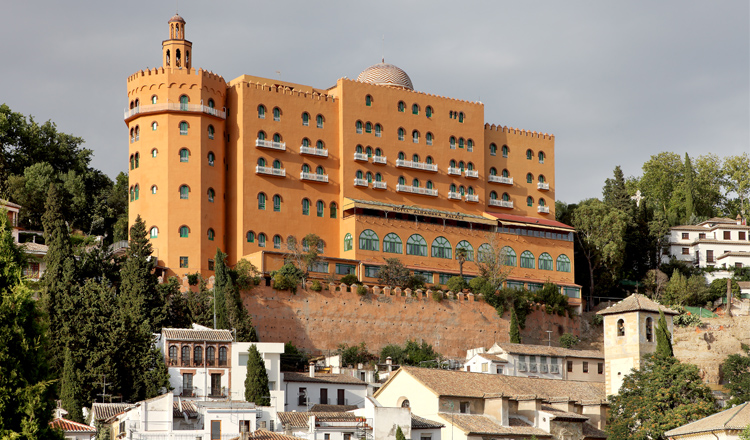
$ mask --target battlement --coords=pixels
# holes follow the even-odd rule
[[[322,93],[315,91],[310,92],[299,90],[294,90],[292,87],[283,85],[270,85],[266,83],[261,83],[249,81],[241,81],[230,86],[238,90],[242,88],[253,88],[257,90],[277,93],[292,96],[328,102],[336,102],[336,98],[332,95]]]
[[[127,78],[127,82],[135,81],[148,76],[155,76],[167,73],[180,75],[191,75],[202,76],[204,80],[217,81],[227,84],[222,76],[207,70],[190,68],[191,69],[182,69],[158,67],[159,68],[141,70],[131,75]]]
[[[548,140],[554,140],[554,135],[550,134],[537,132],[514,128],[513,127],[501,126],[493,124],[485,123],[485,130],[496,131],[511,134],[534,137],[536,138]]]
[[[400,89],[405,92],[436,98],[448,100],[455,102],[483,107],[484,105],[481,101],[471,101],[454,98],[412,90],[404,89]],[[372,84],[346,78],[340,78],[339,81],[347,81],[356,83],[360,84],[364,84],[375,87],[391,87],[384,85]]]

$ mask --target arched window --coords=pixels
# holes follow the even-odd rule
[[[258,118],[261,119],[265,119],[265,116],[266,110],[265,106],[261,104],[257,108],[258,114]]]
[[[252,231],[248,231],[246,235],[246,239],[248,243],[252,243],[255,242],[255,233]]]
[[[179,151],[180,162],[188,162],[189,160],[189,156],[190,154],[188,149],[187,149],[184,148]]]
[[[379,182],[382,181],[382,177],[381,173],[377,172],[379,173],[376,173],[375,177],[375,181]]]
[[[624,337],[625,335],[625,330],[624,321],[623,319],[619,319],[617,322],[617,336],[620,337]]]
[[[544,175],[539,175],[538,177],[538,181],[541,183],[544,183],[545,182],[545,178]]]
[[[376,124],[375,127],[375,136],[377,137],[381,137],[382,133],[382,127],[380,124]]]
[[[398,131],[398,140],[400,141],[404,141],[405,137],[405,131],[403,128],[399,128]]]
[[[188,199],[189,195],[189,187],[186,185],[182,185],[179,189],[180,199]]]
[[[303,138],[302,143],[302,147],[306,147],[306,148],[310,146],[310,140],[307,138]]]
[[[214,366],[215,358],[215,347],[211,346],[208,346],[206,350],[206,362],[208,366]]]
[[[359,239],[359,248],[362,250],[375,251],[379,251],[379,239],[377,235],[374,231],[368,229],[361,232]]]
[[[324,202],[319,200],[319,201],[316,202],[316,211],[317,217],[323,217],[324,215]]]
[[[459,169],[463,172],[465,169],[465,163],[463,161],[459,161],[458,166]]]
[[[544,199],[542,198],[541,197],[538,201],[538,205],[542,207],[546,206],[546,203]]]
[[[153,121],[151,125],[152,127],[152,131],[156,131],[158,128],[158,124],[155,120],[154,123]]]
[[[451,136],[449,140],[450,145],[450,149],[456,149],[456,138],[452,136]]]
[[[273,141],[274,143],[278,143],[282,141],[281,135],[277,133],[276,132],[273,136]]]
[[[316,148],[319,149],[324,149],[324,142],[321,140],[317,140],[316,143]]]
[[[158,238],[158,228],[154,226],[150,230],[150,238]]]
[[[509,177],[509,173],[507,169],[503,169],[502,173],[502,177],[508,178]]]
[[[223,346],[219,348],[219,356],[218,365],[221,366],[227,366],[227,347]]]
[[[510,197],[508,193],[506,191],[504,194],[503,192],[502,199],[503,201],[508,202],[510,201]]]
[[[363,125],[361,121],[356,121],[356,133],[358,134],[362,134],[363,130]]]
[[[132,171],[135,167],[135,159],[134,155],[131,155],[130,158],[130,168]]]
[[[427,106],[425,110],[426,117],[430,118],[431,116],[432,118],[433,110],[431,106]]]
[[[405,178],[402,176],[400,176],[398,180],[398,184],[401,185],[405,185]]]
[[[370,95],[366,95],[365,100],[366,106],[371,106],[372,104],[372,96]]]
[[[427,244],[425,239],[421,235],[417,234],[412,234],[407,240],[407,255],[411,255],[427,257]]]
[[[196,346],[194,349],[194,364],[197,366],[202,366],[203,360],[203,348],[200,346]]]
[[[266,159],[262,157],[257,160],[257,165],[260,167],[265,167],[267,164]]]
[[[462,184],[459,188],[459,191],[458,191],[461,196],[464,196],[466,192],[466,190],[464,186]]]
[[[425,163],[428,164],[433,164],[433,159],[432,157],[428,155],[425,159]]]
[[[347,233],[344,238],[344,251],[348,251],[352,250],[353,246],[353,238],[351,234]]]
[[[415,178],[414,178],[412,182],[412,186],[416,188],[418,188],[420,186],[420,182],[419,179]]]
[[[425,137],[426,141],[426,145],[431,146],[433,145],[433,135],[431,132],[427,132]]]
[[[263,130],[259,131],[257,135],[257,139],[262,141],[265,140],[266,136],[266,134]]]
[[[153,95],[151,98],[151,100],[152,104],[156,104],[158,101],[157,95]]]
[[[359,154],[361,154],[363,153],[363,149],[362,145],[357,145],[355,148],[355,152]]]
[[[533,153],[531,149],[528,149],[526,153],[527,159],[528,160],[532,160],[533,157]]]
[[[273,238],[273,248],[276,249],[281,249],[281,247],[282,239],[280,235],[275,235]]]
[[[491,143],[489,147],[490,151],[490,155],[492,156],[496,156],[497,148],[497,146],[493,143]]]
[[[533,254],[529,251],[525,251],[521,254],[520,259],[520,267],[523,268],[534,269],[535,267],[535,259]]]
[[[433,182],[430,180],[429,179],[426,183],[425,187],[428,189],[433,189]]]
[[[376,148],[375,151],[375,156],[377,157],[381,157],[382,155],[382,150],[380,148]]]
[[[464,121],[464,114],[463,112],[459,112],[458,119],[459,123],[463,123]]]
[[[134,162],[135,168],[139,168],[139,159],[140,157],[139,153],[135,153],[134,158]]]
[[[468,139],[467,142],[467,151],[472,152],[473,150],[473,146],[474,144],[472,139]]]
[[[508,246],[504,246],[501,251],[501,255],[504,256],[504,264],[507,266],[516,267],[517,264],[516,259],[517,257],[514,249]]]
[[[179,97],[180,106],[180,110],[184,111],[188,110],[188,106],[189,100],[188,96],[184,95],[183,95]]]
[[[474,195],[474,188],[471,186],[469,186],[467,192],[468,195]]]
[[[258,209],[261,210],[265,210],[266,208],[266,195],[262,192],[261,191],[258,195]]]
[[[467,165],[467,169],[470,171],[474,170],[474,164],[472,162],[468,162]]]
[[[324,117],[320,114],[316,116],[316,124],[317,128],[323,128],[324,121]]]
[[[451,160],[449,164],[450,168],[456,168],[456,162],[455,160]]]
[[[483,243],[485,244],[480,245],[477,251],[477,261],[486,263],[491,261],[493,252],[491,246],[487,243]]]
[[[367,146],[365,149],[365,153],[368,157],[368,158],[372,157],[373,150],[372,149],[370,146]]]
[[[158,155],[158,150],[155,148],[151,150],[152,158],[156,158]]]
[[[363,172],[361,170],[357,170],[355,174],[356,179],[358,179],[362,180],[364,177]]]
[[[497,171],[495,167],[491,167],[489,171],[489,173],[491,176],[495,176],[497,175]]]
[[[318,166],[316,169],[316,174],[319,175],[324,175],[325,173],[324,168],[322,166]]]
[[[337,218],[337,205],[335,202],[331,202],[329,212],[330,210],[330,218],[334,219]]]
[[[556,270],[562,272],[569,272],[571,271],[570,260],[565,254],[562,254],[557,258],[556,263]]]
[[[302,203],[302,214],[305,215],[309,215],[310,204],[310,200],[306,198],[303,198]]]
[[[258,235],[258,246],[261,247],[266,247],[266,243],[267,237],[265,234],[266,233],[261,233],[259,234]]]
[[[273,110],[273,120],[276,121],[280,121],[281,114],[281,110],[277,107],[276,106]]]
[[[444,237],[440,236],[435,238],[432,244],[431,249],[431,256],[434,258],[452,259],[452,248],[450,242]]]
[[[419,143],[419,132],[416,130],[414,130],[412,134],[413,142],[414,143]]]
[[[399,152],[398,155],[398,159],[401,160],[405,160],[405,154],[403,152]]]
[[[367,133],[371,133],[372,131],[372,124],[370,122],[366,122],[365,127],[365,132]]]
[[[646,318],[645,327],[646,325],[645,332],[647,342],[653,342],[653,320],[650,316]]]
[[[400,112],[404,112],[405,110],[405,103],[403,101],[399,101],[398,104],[398,111]]]
[[[463,149],[464,147],[464,138],[460,137],[458,142],[460,143],[458,145],[459,149]]]
[[[208,128],[208,138],[210,139],[214,139],[215,130],[213,126],[211,125],[209,125]]]
[[[415,162],[419,162],[419,158],[420,159],[418,154],[414,154],[412,158],[412,161]]]
[[[368,183],[372,183],[373,179],[373,177],[372,173],[368,171],[366,174],[366,179]]]
[[[495,192],[494,190],[490,192],[490,199],[493,200],[497,200],[498,194],[497,196],[497,192]]]
[[[415,102],[412,107],[412,114],[417,115],[419,114],[419,107]]]
[[[213,229],[211,228],[209,228],[207,232],[207,236],[209,241],[214,241],[215,233]]]
[[[215,198],[215,192],[213,188],[209,188],[207,192],[208,200],[209,202],[213,203]]]
[[[538,160],[540,164],[543,164],[544,162],[545,156],[544,152],[540,151],[538,154]]]
[[[466,240],[462,240],[457,244],[456,249],[456,259],[458,259],[460,250],[464,252],[466,257],[466,261],[474,261],[474,250],[472,245]]]
[[[213,99],[209,99],[208,102],[208,107],[213,109],[214,107],[215,109],[215,103]]]
[[[280,212],[281,208],[281,198],[278,194],[273,196],[273,211],[276,212]]]
[[[527,199],[527,205],[528,207],[532,207],[534,203],[534,199],[530,196],[528,196]]]
[[[210,166],[214,166],[215,160],[215,156],[213,152],[209,152],[207,157],[208,159],[208,165]]]
[[[189,366],[190,364],[190,360],[191,350],[190,346],[185,345],[187,346],[182,346],[181,352],[181,364],[184,366]]]
[[[384,237],[383,244],[383,252],[390,253],[403,254],[403,248],[402,241],[398,235],[394,233],[389,233]]]
[[[182,238],[188,238],[189,236],[189,228],[186,226],[184,225],[179,228],[179,236]]]
[[[538,268],[541,270],[547,270],[552,271],[553,269],[553,260],[551,256],[547,253],[545,252],[540,255],[538,262]]]
[[[532,174],[531,173],[527,173],[526,179],[527,181],[527,183],[533,183],[534,178]]]
[[[509,149],[508,147],[504,145],[502,148],[502,154],[504,158],[507,158],[509,154]]]
[[[306,112],[303,112],[302,115],[302,125],[305,126],[309,126],[310,115]]]
[[[272,164],[274,169],[281,169],[282,167],[282,165],[280,161],[278,160],[274,160],[273,164]]]

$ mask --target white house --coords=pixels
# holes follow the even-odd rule
[[[314,404],[333,405],[355,405],[363,408],[367,394],[367,383],[358,378],[345,374],[319,373],[315,371],[315,367],[311,363],[308,373],[284,372],[283,376],[286,407],[286,411],[307,412]]]
[[[273,408],[273,418],[275,418],[275,412],[283,411],[286,405],[283,380],[280,370],[280,357],[284,350],[284,343],[239,342],[232,343],[231,358],[231,399],[236,400],[245,400],[245,387],[244,383],[247,375],[247,365],[250,347],[254,346],[258,349],[265,364],[269,382],[269,387],[270,407]]]
[[[66,440],[92,440],[96,435],[97,430],[92,426],[58,417],[49,422],[50,427],[63,431]]]
[[[707,439],[728,440],[738,440],[741,432],[745,429],[750,426],[750,402],[746,402],[734,407],[668,431],[663,435],[670,440],[680,440],[684,439],[699,440]]]

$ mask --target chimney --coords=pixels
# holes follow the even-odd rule
[[[309,377],[314,378],[315,376],[315,363],[311,361],[309,363]]]
[[[386,359],[387,370],[388,372],[392,372],[392,359],[389,355]]]

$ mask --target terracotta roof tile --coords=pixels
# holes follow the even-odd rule
[[[445,427],[444,424],[427,419],[417,416],[412,413],[411,416],[411,429],[437,429]]]
[[[366,386],[366,382],[347,374],[331,374],[315,373],[315,377],[310,377],[308,373],[284,372],[284,380],[288,382],[328,383],[353,384]]]
[[[300,440],[298,437],[290,436],[275,432],[264,430],[257,430],[252,433],[244,433],[240,436],[236,437],[230,440]]]
[[[497,356],[498,355],[483,353],[478,353],[478,357],[479,356],[487,360],[489,360],[495,362],[507,363],[508,361]]]
[[[566,229],[571,232],[575,231],[573,227],[557,221],[541,218],[520,216],[516,215],[491,212],[487,212],[485,213],[496,218],[502,223],[507,222],[520,223],[524,223],[530,226],[545,226]]]
[[[575,420],[586,421],[590,418],[579,414],[569,412],[557,409],[546,405],[542,405],[542,411],[546,412],[552,415],[551,419],[566,420]]]
[[[319,404],[315,404],[310,408],[310,412],[344,412],[354,410],[358,408],[356,405],[339,405]]]
[[[173,417],[183,417],[183,413],[190,418],[198,418],[198,410],[196,406],[192,401],[183,400],[178,401],[173,401]],[[181,408],[179,407],[181,402]]]
[[[232,331],[228,330],[200,329],[189,329],[163,328],[162,333],[167,340],[190,341],[230,342],[233,341]]]
[[[674,315],[679,315],[679,312],[676,311],[661,305],[653,301],[644,295],[640,294],[632,294],[632,295],[605,309],[596,313],[599,315],[604,315],[635,311],[648,311],[658,313],[661,309],[665,314]]]
[[[508,426],[503,426],[497,421],[484,415],[466,414],[438,413],[447,422],[453,421],[453,425],[459,428],[468,436],[473,435],[481,436],[512,435],[534,436],[548,438],[552,436],[550,434],[538,428],[534,428],[515,418],[509,419],[515,421]]]
[[[604,359],[604,355],[601,351],[593,350],[578,350],[540,345],[534,345],[507,343],[497,343],[498,346],[508,353],[526,355],[536,355],[562,357],[589,358]]]
[[[96,403],[96,402],[92,404],[92,414],[94,420],[104,420],[112,417],[123,412],[128,409],[134,407],[134,405],[127,403]]]
[[[583,423],[583,434],[585,439],[607,439],[607,433],[593,426],[588,423]]]
[[[97,430],[94,427],[73,421],[62,418],[56,418],[48,423],[53,428],[58,428],[65,432],[86,433],[96,433]]]
[[[351,422],[353,425],[364,419],[362,417],[350,412],[279,412],[278,417],[282,424],[287,428],[301,428],[308,429],[309,416],[316,416],[316,421],[325,422]]]
[[[685,425],[666,432],[664,436],[678,436],[711,431],[734,430],[741,430],[750,425],[750,401],[745,403]]]

